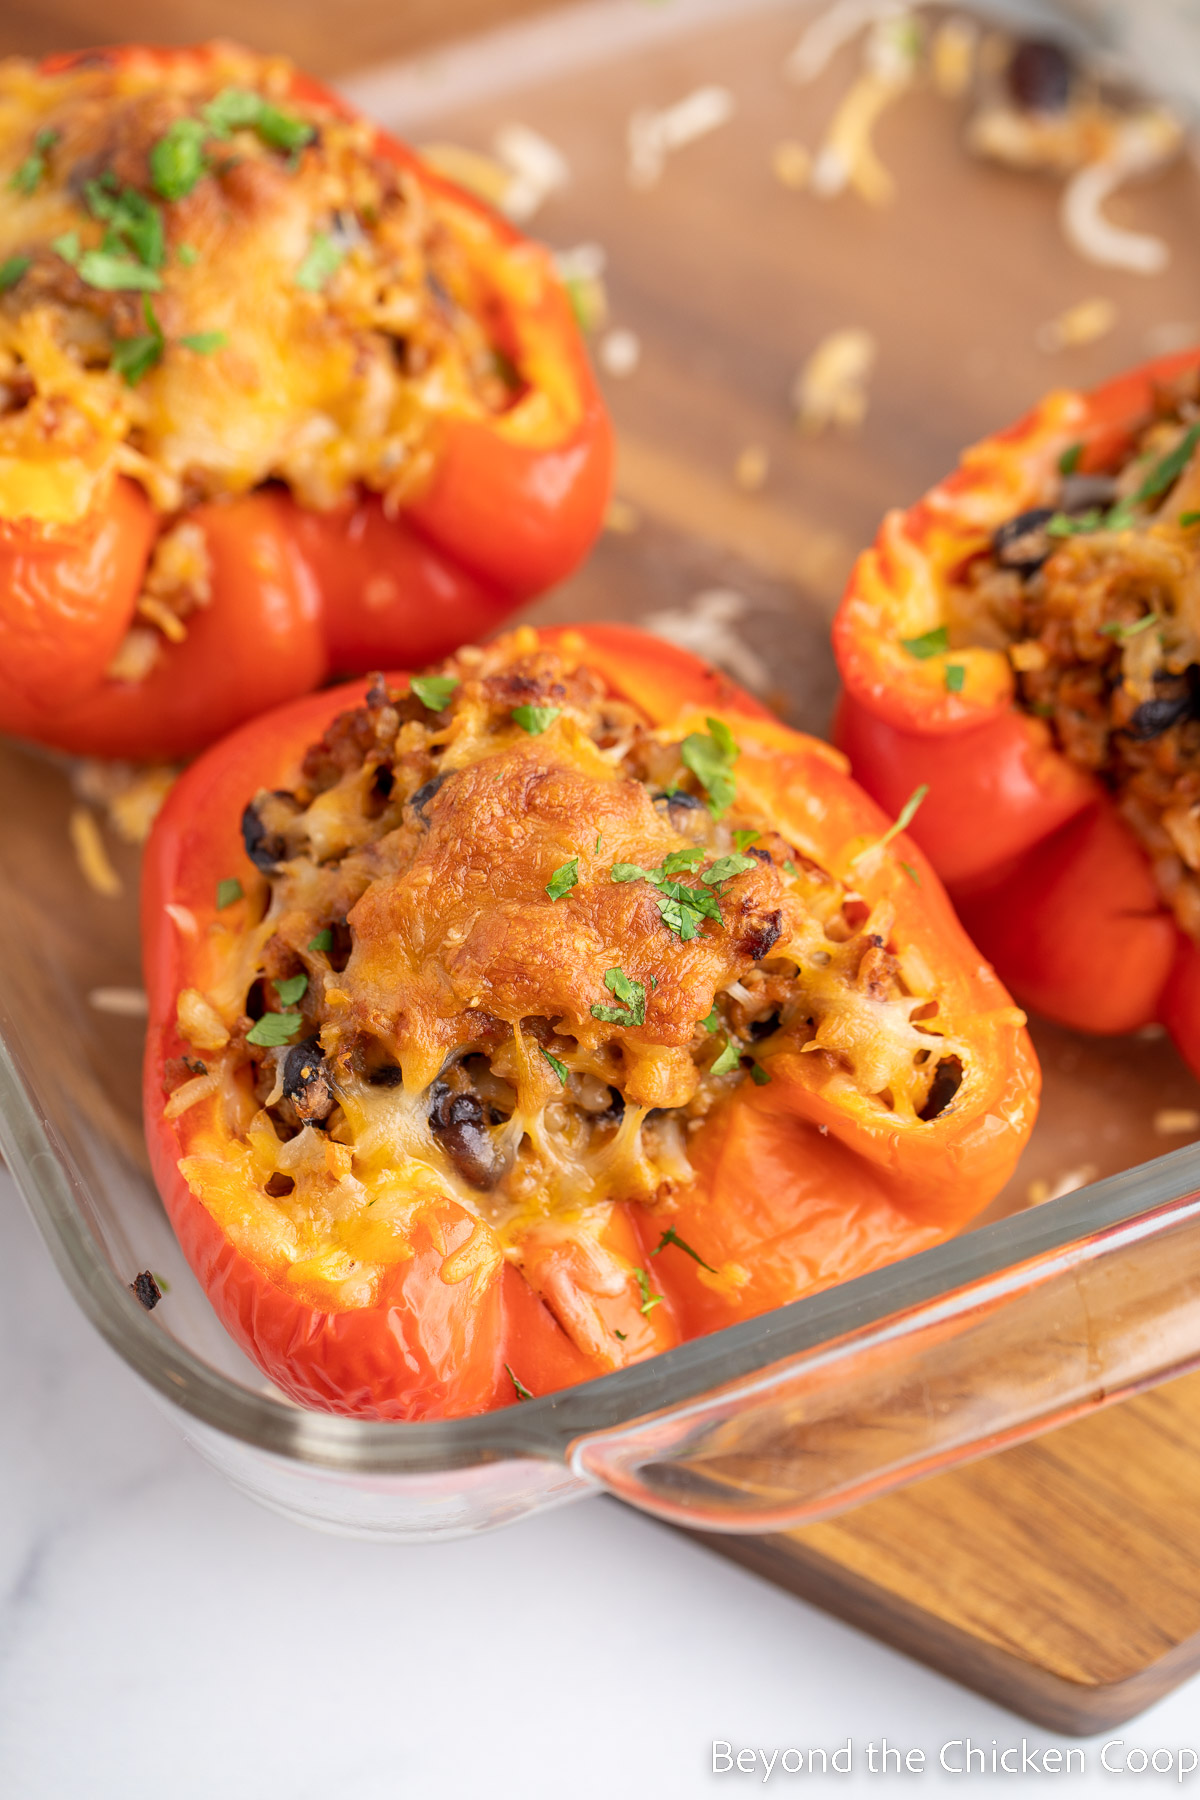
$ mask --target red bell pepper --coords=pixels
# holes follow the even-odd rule
[[[147,846],[142,906],[149,1017],[144,1106],[155,1177],[185,1251],[227,1328],[276,1383],[304,1404],[406,1419],[473,1413],[584,1380],[915,1251],[956,1231],[995,1195],[1010,1174],[1035,1118],[1039,1074],[1021,1017],[964,936],[927,861],[848,778],[838,753],[777,723],[749,696],[687,654],[623,626],[517,633],[486,653],[503,693],[546,708],[496,739],[471,811],[447,815],[451,861],[409,887],[380,876],[350,909],[337,974],[328,962],[332,937],[277,909],[243,842],[246,803],[295,788],[306,751],[323,732],[326,759],[369,728],[361,685],[312,695],[255,720],[203,755],[173,788]],[[388,999],[367,967],[372,942],[400,981],[439,968],[434,1036],[479,1017],[485,1042],[518,1048],[543,1015],[543,1052],[518,1079],[555,1102],[578,1067],[637,1069],[682,1040],[708,1064],[721,1039],[691,1017],[735,1003],[739,990],[686,985],[699,957],[723,955],[757,881],[773,883],[767,953],[797,891],[844,897],[811,949],[804,1000],[792,1023],[730,1029],[724,1061],[738,1076],[686,1133],[693,1176],[630,1197],[621,1177],[594,1199],[512,1223],[509,1212],[395,1150],[383,1176],[360,1128],[292,1138],[281,1153],[330,1159],[317,1172],[340,1195],[300,1252],[253,1144],[276,1143],[251,1095],[244,1000],[257,969],[298,968],[279,996],[323,993],[331,1007],[310,1054],[331,1059],[347,1119],[359,1104],[338,1019],[370,994],[368,1041],[383,1041]],[[572,722],[570,684],[581,667],[611,701],[638,708],[659,745],[729,729],[737,751],[735,808],[718,827],[693,798],[685,816],[716,833],[747,820],[738,839],[775,847],[737,856],[715,920],[688,941],[621,862],[623,808],[641,808],[658,849],[675,840],[649,809],[659,774],[610,784]],[[624,908],[600,957],[638,976],[644,1017],[600,1031],[572,998],[600,908]],[[423,785],[376,829],[418,849],[452,783],[425,782],[412,724],[403,724],[381,804],[396,804],[397,781]],[[408,1061],[430,1051],[409,1011],[397,1052],[421,1118],[438,1100]],[[489,906],[503,911],[502,939],[467,973],[473,933],[487,928]],[[419,1182],[418,1202],[383,1217],[395,1180]],[[822,988],[835,939],[856,975]],[[952,1053],[944,1098],[929,1085],[941,1046]],[[445,762],[471,776],[478,735]],[[911,1033],[912,1012],[928,1028],[893,1056],[891,1032]],[[465,690],[479,664],[467,658],[448,667]],[[343,814],[328,796],[315,803],[336,834]],[[511,815],[504,803],[512,770],[524,800]],[[629,715],[618,710],[606,730],[620,738]],[[259,814],[247,842],[263,860]],[[584,775],[594,785],[564,812]]]
[[[858,559],[834,624],[834,646],[844,685],[835,734],[863,785],[886,809],[922,782],[929,790],[911,831],[946,883],[965,926],[1019,998],[1053,1019],[1090,1032],[1127,1032],[1159,1020],[1167,1023],[1185,1057],[1200,1072],[1200,958],[1163,898],[1148,853],[1121,814],[1116,779],[1067,755],[1054,707],[1039,715],[1024,701],[1008,650],[974,642],[972,626],[955,615],[953,595],[978,559],[990,556],[997,529],[1035,509],[1050,509],[1069,475],[1139,477],[1129,460],[1169,385],[1200,365],[1200,351],[1150,361],[1089,394],[1055,391],[1016,425],[967,450],[959,469],[907,511],[887,515],[874,545]],[[1111,536],[1118,559],[1133,515],[1077,508],[1074,516],[1060,514],[1042,555],[1059,543],[1086,545],[1097,527]],[[1127,627],[1118,619],[1098,626],[1120,642]],[[1142,503],[1165,508],[1170,481]],[[1143,614],[1135,631],[1155,622]]]
[[[214,499],[165,517],[133,476],[37,457],[0,484],[0,729],[78,752],[141,758],[190,754],[253,714],[337,675],[399,660],[420,664],[493,629],[515,607],[563,578],[582,559],[599,529],[609,492],[611,432],[565,292],[546,253],[381,131],[373,131],[363,153],[397,165],[463,259],[490,342],[511,373],[513,401],[494,413],[445,398],[430,425],[424,470],[398,508],[359,488],[330,511],[303,506],[282,486]],[[115,678],[109,667],[130,626],[146,624],[135,612],[157,536],[182,518],[200,526],[211,567],[210,596],[139,679]],[[183,50],[112,49],[52,58],[40,67],[51,88],[51,138],[69,112],[67,85],[77,74],[90,105],[98,82],[135,76],[187,95],[193,108],[219,84],[230,51],[209,46]],[[298,73],[282,100],[307,125],[356,117],[344,102]],[[2,306],[20,311],[25,283],[10,268],[51,252],[35,238],[11,261]],[[144,159],[134,185],[171,225],[172,203],[159,204]],[[163,307],[190,274],[171,257],[162,273]],[[168,341],[163,357],[193,355]]]

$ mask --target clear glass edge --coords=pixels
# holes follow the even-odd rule
[[[498,1412],[458,1420],[418,1423],[378,1422],[300,1410],[268,1396],[251,1394],[205,1364],[155,1325],[99,1252],[72,1195],[81,1179],[45,1129],[0,1008],[0,1148],[59,1272],[77,1303],[107,1343],[140,1378],[182,1413],[255,1447],[305,1464],[357,1473],[430,1472],[512,1457],[569,1461],[580,1440],[691,1403],[720,1387],[769,1370],[797,1356],[849,1336],[1129,1220],[1165,1209],[1161,1230],[1175,1222],[1172,1205],[1200,1190],[1200,1145],[1190,1146],[709,1337],[698,1338],[635,1367]]]

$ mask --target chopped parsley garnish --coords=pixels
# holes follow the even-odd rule
[[[308,987],[308,975],[302,972],[292,977],[275,979],[272,983],[281,1003],[286,1006],[294,1005],[302,998]]]
[[[31,265],[32,256],[17,254],[0,262],[0,293],[6,291],[20,281]]]
[[[1167,491],[1178,479],[1191,459],[1193,452],[1200,441],[1200,423],[1190,427],[1176,446],[1156,463],[1146,476],[1128,504],[1136,506],[1157,497]]]
[[[278,1048],[290,1042],[299,1032],[304,1024],[300,1013],[268,1013],[263,1014],[246,1035],[246,1041],[259,1047]]]
[[[655,1257],[670,1245],[674,1245],[690,1257],[701,1267],[713,1274],[717,1273],[689,1244],[678,1235],[673,1226],[669,1226],[662,1234],[658,1245],[650,1254]]]
[[[453,676],[415,676],[410,678],[410,689],[428,710],[436,713],[444,710],[453,694],[460,684],[459,679]]]
[[[744,851],[762,835],[757,829],[734,830],[733,839],[735,846],[739,852]]]
[[[720,1029],[721,1020],[715,999],[710,1012],[700,1023],[707,1032],[712,1033]]]
[[[1100,529],[1106,522],[1111,524],[1112,514],[1107,522],[1104,516],[1098,508],[1090,508],[1081,514],[1073,515],[1057,511],[1046,523],[1045,530],[1048,537],[1065,537],[1089,533]]]
[[[310,940],[307,947],[310,952],[328,955],[332,949],[333,939],[333,933],[331,927],[326,927]]]
[[[706,884],[694,888],[668,878],[670,868],[690,868],[695,862],[703,859],[704,851],[696,847],[667,857],[659,868],[649,869],[630,863],[615,863],[610,870],[611,880],[624,883],[644,879],[656,889],[656,903],[662,919],[682,941],[689,941],[699,935],[702,918],[712,918],[719,924],[723,923],[718,902]]]
[[[229,340],[226,332],[217,331],[184,335],[177,340],[181,346],[199,355],[209,355],[226,346]]]
[[[613,1335],[618,1339],[623,1342],[627,1340],[627,1334],[614,1327],[613,1330]]]
[[[520,1380],[506,1361],[504,1367],[514,1388],[518,1401],[532,1400],[534,1397],[532,1393]]]
[[[263,100],[255,124],[256,133],[267,146],[285,153],[292,154],[303,148],[312,141],[316,134],[315,128],[311,123],[268,102]]]
[[[79,255],[75,267],[81,279],[88,285],[102,291],[122,291],[159,292],[162,286],[161,279],[155,270],[128,256],[101,250],[88,250]],[[64,240],[59,240],[56,248],[60,247]]]
[[[593,1017],[603,1022],[626,1026],[644,1025],[646,1001],[644,984],[628,977],[619,967],[612,967],[606,973],[604,979],[605,986],[616,998],[618,1006],[603,1006],[593,1003],[590,1010]]]
[[[1100,635],[1105,635],[1124,640],[1135,637],[1159,622],[1158,614],[1151,612],[1131,623],[1119,621],[1108,621],[1097,628]]]
[[[758,1086],[769,1085],[771,1078],[767,1070],[761,1065],[757,1063],[752,1063],[750,1069],[751,1080]]]
[[[1058,469],[1061,474],[1068,475],[1074,474],[1078,469],[1085,447],[1082,441],[1078,441],[1067,447],[1061,454],[1058,460]]]
[[[555,870],[546,886],[545,890],[551,900],[556,901],[564,896],[579,882],[579,858],[575,856]]]
[[[741,1049],[732,1041],[727,1039],[725,1045],[710,1068],[710,1074],[719,1075],[731,1072],[740,1066]]]
[[[216,905],[219,911],[230,906],[243,897],[244,891],[241,881],[237,878],[225,878],[218,882],[216,890]]]
[[[878,848],[882,848],[889,844],[896,836],[906,830],[929,792],[929,785],[923,782],[909,797],[897,818],[882,837],[878,841]]]
[[[598,855],[600,852],[602,844],[603,833],[602,831],[597,833],[594,848],[594,854]]]
[[[207,171],[208,163],[202,146],[207,130],[200,120],[184,117],[174,121],[165,135],[152,146],[149,159],[151,182],[156,192],[166,201],[173,202],[188,196]]]
[[[570,1071],[566,1065],[543,1047],[539,1045],[540,1053],[556,1074],[560,1082],[565,1086],[569,1078]]]
[[[237,129],[253,129],[268,147],[287,153],[296,152],[312,141],[316,134],[315,127],[295,114],[285,111],[252,90],[230,87],[220,91],[203,110],[203,121],[213,136],[225,138]]]
[[[654,1292],[650,1287],[649,1278],[645,1270],[641,1268],[635,1268],[634,1274],[641,1297],[640,1312],[644,1315],[648,1315],[654,1307],[662,1303],[663,1295]]]
[[[721,818],[736,798],[736,783],[732,772],[739,755],[739,749],[728,726],[720,719],[707,717],[708,733],[690,733],[680,746],[680,755],[685,766],[696,778],[705,790],[708,807],[714,818]]]
[[[195,246],[184,242],[178,246],[175,253],[177,261],[183,266],[188,267],[195,265],[199,258],[199,253]]]
[[[563,708],[552,706],[538,706],[525,704],[512,709],[511,717],[515,723],[532,736],[541,735],[561,714]]]
[[[72,230],[52,240],[51,247],[64,261],[73,266],[78,263],[81,253],[81,245],[79,235],[77,231]]]
[[[309,248],[297,269],[294,280],[296,286],[307,291],[319,292],[336,272],[344,260],[346,253],[327,232],[314,232]]]
[[[920,660],[925,660],[948,650],[948,628],[944,625],[939,625],[916,637],[900,639],[901,646],[908,654]]]
[[[1200,510],[1189,510],[1180,514],[1178,524],[1184,528],[1190,528],[1200,523]]]
[[[959,664],[948,664],[944,671],[944,686],[946,691],[952,693],[958,693],[962,691],[967,673],[965,665]]]
[[[693,872],[704,859],[707,853],[703,846],[695,845],[669,854],[660,865],[661,875],[672,876],[684,872]]]
[[[799,871],[794,861],[790,859],[786,859],[783,865],[785,872],[794,877],[798,877]]]
[[[102,246],[102,253],[112,256],[128,255],[148,269],[156,270],[162,267],[166,253],[162,216],[159,207],[136,190],[128,187],[115,192],[111,183],[102,179],[86,182],[84,190],[85,203],[91,215],[108,226]]]
[[[58,139],[58,132],[50,127],[38,131],[35,136],[31,153],[10,177],[9,187],[27,197],[31,196],[40,184],[46,172],[48,154]]]
[[[165,339],[148,295],[143,300],[143,311],[147,328],[146,332],[114,341],[110,361],[111,369],[123,378],[127,385],[134,386],[161,361],[165,348]]]
[[[918,871],[912,864],[906,861],[902,861],[900,866],[908,876],[913,883],[919,887],[922,885]]]
[[[757,859],[748,855],[740,854],[730,854],[716,860],[705,872],[704,879],[709,885],[714,886],[736,875],[755,868]]]

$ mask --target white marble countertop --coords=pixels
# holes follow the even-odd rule
[[[257,1508],[201,1462],[76,1311],[7,1180],[0,1175],[0,1795],[5,1800],[99,1800],[146,1793],[182,1800],[372,1800],[676,1797],[760,1789],[763,1772],[712,1774],[712,1740],[769,1749],[853,1744],[850,1776],[771,1773],[769,1793],[875,1787],[865,1747],[881,1739],[927,1752],[925,1772],[886,1779],[930,1791],[982,1784],[938,1770],[939,1747],[967,1736],[986,1747],[1070,1742],[1053,1738],[611,1502],[590,1500],[481,1538],[407,1549],[320,1537]],[[1149,1750],[1200,1745],[1200,1683],[1195,1681],[1113,1736]],[[1088,1768],[1067,1778],[1072,1792],[1178,1792],[1174,1774],[1105,1774],[1098,1739],[1083,1741]]]

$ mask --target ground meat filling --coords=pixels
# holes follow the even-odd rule
[[[363,705],[341,714],[305,757],[294,788],[251,796],[242,822],[248,855],[264,879],[229,955],[243,1018],[222,1057],[251,1082],[260,1111],[249,1136],[275,1166],[270,1191],[286,1209],[303,1139],[353,1147],[356,1173],[396,1167],[398,1154],[430,1168],[512,1246],[541,1220],[603,1198],[665,1201],[692,1176],[687,1143],[715,1106],[744,1084],[768,1085],[773,1056],[800,1048],[889,1111],[931,1120],[953,1105],[965,1065],[938,1019],[938,1003],[906,980],[885,906],[872,909],[758,816],[712,803],[695,751],[607,690],[602,678],[519,633],[486,651],[466,650],[404,694],[375,679]],[[719,763],[720,741],[700,746]]]
[[[1122,814],[1149,852],[1161,891],[1185,930],[1200,940],[1200,373],[1191,371],[1157,390],[1154,411],[1141,423],[1125,461],[1113,473],[1083,474],[1074,467],[1079,451],[1069,448],[1043,502],[998,528],[989,551],[971,562],[949,594],[950,645],[981,644],[1006,649],[1014,668],[1018,704],[1049,723],[1059,747],[1070,760],[1100,777],[1114,794]]]

